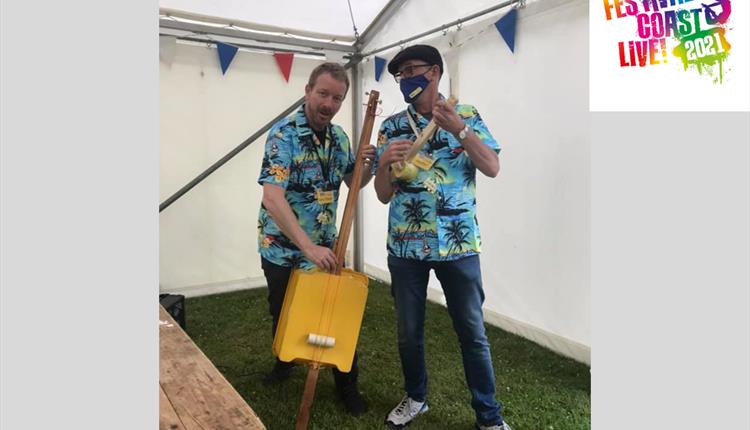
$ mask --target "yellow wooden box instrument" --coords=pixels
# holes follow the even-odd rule
[[[350,372],[368,292],[368,279],[365,275],[343,268],[338,275],[317,270],[305,271],[295,269],[289,281],[273,345],[273,352],[281,361],[314,362],[328,366],[335,366],[342,372]]]
[[[295,429],[306,429],[320,366],[336,366],[341,372],[350,372],[365,308],[368,291],[368,278],[363,274],[344,268],[344,257],[353,220],[363,172],[362,152],[369,144],[379,95],[378,91],[371,91],[345,208],[338,237],[333,248],[337,263],[334,271],[330,273],[318,270],[305,271],[296,269],[292,272],[287,288],[273,344],[273,351],[281,360],[307,363],[309,368],[302,400]]]
[[[404,161],[398,162],[393,164],[391,170],[391,177],[392,181],[400,180],[406,182],[414,180],[417,176],[420,168],[412,163],[415,158],[422,148],[437,131],[438,127],[433,118],[417,138],[407,154]],[[454,96],[450,96],[447,102],[451,107],[455,107],[457,100]]]

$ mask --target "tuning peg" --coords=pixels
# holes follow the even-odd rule
[[[382,104],[382,99],[378,99],[377,102],[378,104]],[[370,94],[369,90],[368,92],[365,92],[366,97],[367,96],[371,95]],[[363,105],[365,105],[368,103],[363,103]]]

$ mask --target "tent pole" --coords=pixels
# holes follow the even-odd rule
[[[520,0],[508,0],[501,3],[476,13],[467,16],[416,35],[392,44],[360,54],[363,58],[407,43],[412,41],[450,28],[490,13],[502,8],[521,2]]]
[[[235,148],[196,177],[159,205],[159,212],[161,212],[185,194],[211,174],[248,146],[254,141],[266,132],[278,121],[290,114],[300,106],[304,101],[304,97],[302,97],[273,119]],[[356,56],[356,58],[343,66],[348,69],[360,61],[360,57]]]
[[[212,173],[223,165],[262,135],[278,121],[288,115],[300,106],[304,100],[304,96],[288,108],[278,115],[259,130],[199,175],[159,205],[159,212],[161,212],[189,191],[195,186],[202,181]]]
[[[359,63],[355,63],[351,68],[352,80],[354,87],[352,93],[352,143],[358,146],[360,139],[362,119],[362,99],[363,86],[358,67]],[[363,198],[360,192],[357,199],[354,223],[353,240],[353,262],[354,270],[358,272],[364,272],[363,255],[363,223],[362,219],[363,213]],[[354,147],[351,149],[356,152],[358,148]]]
[[[361,52],[362,47],[366,46],[380,31],[383,27],[395,14],[406,1],[407,0],[390,0],[360,36],[359,40],[356,41],[355,46],[358,50],[357,53]]]
[[[237,47],[252,50],[269,53],[275,53],[279,52],[299,54],[314,57],[321,57],[325,60],[325,53],[314,52],[299,50],[279,48],[271,48],[259,45],[250,45],[242,43],[229,42],[225,42]],[[173,37],[177,40],[209,45],[216,45],[220,41],[187,36],[181,36],[165,33],[160,33],[159,36],[164,36]]]
[[[353,53],[357,51],[353,46],[338,43],[304,39],[267,34],[257,34],[247,31],[239,30],[235,28],[221,27],[214,26],[196,23],[192,23],[163,18],[159,18],[159,28],[164,29],[189,32],[195,35],[208,35],[221,36],[267,43],[278,43],[283,45],[310,48],[318,50],[327,50],[340,51],[348,53]]]

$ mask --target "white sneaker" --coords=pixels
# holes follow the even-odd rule
[[[385,423],[393,428],[398,429],[404,428],[406,426],[415,418],[429,409],[426,402],[418,402],[405,395],[396,407],[390,412],[386,418]]]
[[[512,430],[512,428],[506,423],[500,424],[502,425],[497,425],[485,426],[477,423],[476,425],[476,429],[481,430]]]

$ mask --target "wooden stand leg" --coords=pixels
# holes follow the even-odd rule
[[[318,363],[312,363],[309,368],[305,384],[303,396],[296,422],[295,430],[303,430],[307,429],[307,425],[309,420],[311,407],[313,402],[320,366]]]

